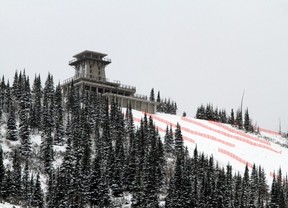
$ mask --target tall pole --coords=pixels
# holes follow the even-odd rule
[[[281,135],[281,118],[279,118],[279,132]]]
[[[240,110],[242,115],[242,113],[243,102],[244,98],[245,90],[244,88],[242,96]]]

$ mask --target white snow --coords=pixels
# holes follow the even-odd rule
[[[20,208],[20,206],[13,205],[9,203],[5,203],[7,202],[3,203],[0,203],[0,208]]]
[[[182,117],[168,114],[147,114],[147,117],[151,115],[158,129],[161,136],[165,135],[166,126],[168,125],[175,129],[177,122],[180,124],[184,141],[184,145],[188,148],[191,156],[197,144],[198,152],[203,152],[208,155],[212,154],[215,160],[219,162],[219,165],[225,167],[228,163],[232,166],[234,171],[243,174],[246,163],[251,169],[253,163],[264,168],[266,174],[267,182],[271,184],[273,177],[273,171],[277,173],[280,166],[284,177],[288,172],[287,160],[288,156],[288,149],[279,145],[280,144],[287,144],[287,140],[275,132],[269,131],[260,128],[261,136],[246,133],[226,124],[217,123],[209,121],[186,117]],[[140,119],[144,117],[144,113],[139,111],[133,110],[134,121],[136,126],[139,125]]]

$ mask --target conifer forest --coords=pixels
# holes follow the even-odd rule
[[[110,207],[155,208],[161,207],[172,208],[191,208],[195,207],[204,208],[284,208],[288,207],[288,179],[286,175],[282,174],[280,169],[274,173],[273,181],[271,187],[267,182],[267,178],[262,167],[256,164],[250,169],[246,166],[243,174],[233,172],[233,167],[227,163],[223,168],[213,157],[197,150],[197,145],[194,151],[189,153],[183,142],[180,124],[174,131],[171,126],[167,126],[165,136],[161,138],[151,116],[146,115],[142,118],[139,126],[134,124],[131,105],[124,110],[119,107],[116,101],[111,104],[101,95],[79,91],[72,82],[67,97],[63,96],[60,84],[54,84],[53,75],[49,74],[44,81],[38,75],[31,81],[24,71],[17,71],[11,83],[3,76],[0,82],[0,124],[1,128],[0,141],[0,201],[18,205],[22,207],[53,208],[106,208]],[[247,131],[255,131],[251,125],[247,108],[246,119],[243,125],[239,120],[239,114],[232,122],[223,110],[217,111],[215,119],[219,122],[234,124]],[[156,99],[152,91],[149,100],[157,100],[161,104],[156,110],[176,114],[177,108],[176,102],[168,100],[161,100],[159,91]],[[203,106],[197,110],[196,117],[200,119],[211,119],[209,113],[204,115],[205,110]],[[34,142],[39,137],[41,142]]]

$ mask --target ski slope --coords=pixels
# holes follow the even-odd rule
[[[146,114],[153,118],[155,124],[158,129],[161,136],[165,135],[167,125],[172,126],[174,131],[178,122],[180,124],[184,142],[190,153],[191,156],[197,144],[198,152],[203,152],[208,155],[213,155],[214,159],[218,161],[219,165],[225,167],[228,163],[232,165],[234,171],[243,174],[246,164],[251,168],[254,162],[257,166],[261,165],[264,169],[266,173],[267,183],[272,184],[273,174],[275,170],[276,174],[281,166],[283,177],[288,173],[288,167],[287,163],[288,155],[288,148],[285,148],[271,141],[274,141],[282,144],[285,143],[287,144],[287,140],[283,138],[276,132],[263,129],[260,130],[261,135],[257,135],[246,133],[235,128],[230,125],[209,121],[186,117],[182,117],[168,114],[158,114]],[[133,110],[133,114],[135,125],[138,126],[141,120],[144,116],[144,112]]]

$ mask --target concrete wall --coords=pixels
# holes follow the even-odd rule
[[[156,108],[157,104],[156,102],[152,102],[148,100],[145,100],[134,97],[129,97],[125,96],[117,95],[110,93],[105,93],[103,96],[107,97],[109,101],[110,104],[114,98],[114,102],[116,102],[118,103],[120,107],[128,107],[129,104],[131,104],[131,108],[137,110],[142,111],[153,114],[156,112]]]

